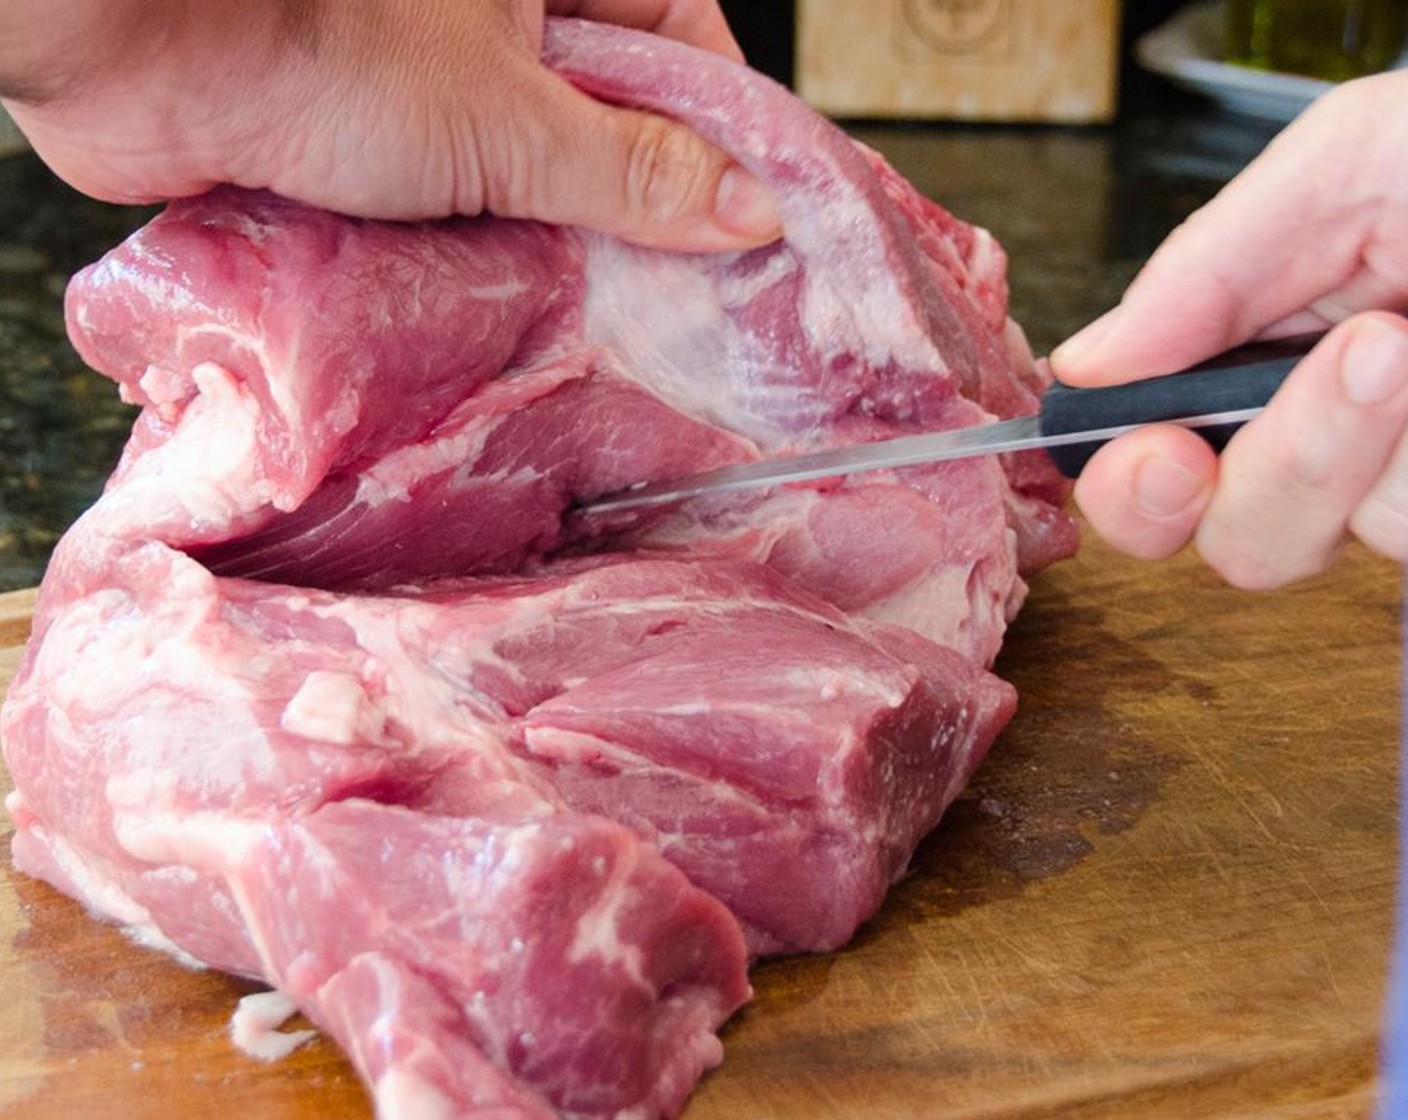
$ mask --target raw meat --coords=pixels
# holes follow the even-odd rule
[[[769,455],[1031,412],[1042,381],[1005,309],[1004,256],[989,236],[952,217],[778,87],[723,60],[637,33],[563,20],[549,27],[545,59],[591,94],[680,116],[775,186],[784,202],[785,240],[750,253],[703,257],[637,249],[597,234],[487,218],[406,225],[353,221],[235,189],[177,203],[72,283],[67,304],[74,345],[144,410],[105,494],[61,542],[42,587],[32,640],[2,715],[17,864],[177,957],[268,981],[346,1049],[384,1118],[661,1117],[677,1113],[698,1077],[721,1057],[716,1030],[746,998],[749,956],[837,947],[868,918],[1012,714],[1015,695],[989,670],[1030,572],[1075,548],[1061,481],[1041,457],[980,460],[707,501],[642,517],[589,519],[571,513],[573,502],[635,481]]]

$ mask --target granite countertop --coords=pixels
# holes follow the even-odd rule
[[[1013,312],[1039,354],[1109,306],[1166,233],[1212,194],[1267,142],[1273,130],[1157,88],[1127,100],[1118,124],[1107,128],[854,124],[849,131],[890,158],[900,172],[959,216],[991,229],[1009,253]],[[58,537],[96,496],[121,450],[132,415],[109,383],[86,369],[66,341],[61,298],[67,278],[143,222],[153,211],[112,206],[84,198],[57,182],[31,153],[0,158],[0,590],[36,584]]]

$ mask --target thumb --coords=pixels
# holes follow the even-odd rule
[[[587,96],[545,69],[538,68],[526,106],[502,116],[493,136],[479,138],[480,180],[484,185],[485,209],[498,215],[585,226],[646,246],[687,251],[742,250],[769,243],[781,235],[780,211],[773,191],[728,156],[683,125],[657,115],[606,105]]]

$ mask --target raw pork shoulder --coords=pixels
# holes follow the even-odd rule
[[[1005,311],[1004,256],[989,236],[954,219],[774,84],[727,61],[636,32],[555,21],[545,59],[592,95],[681,117],[775,187],[784,204],[785,240],[749,253],[702,258],[634,248],[600,235],[487,218],[407,225],[354,221],[234,189],[177,203],[72,283],[67,304],[74,345],[143,409],[107,492],[60,543],[40,594],[32,640],[3,714],[17,864],[177,957],[268,981],[346,1048],[384,1119],[673,1116],[721,1050],[714,1032],[746,998],[750,955],[837,947],[872,913],[1012,713],[1014,693],[989,671],[1029,571],[1074,549],[1063,485],[1042,459],[979,460],[709,501],[645,517],[595,521],[571,514],[572,502],[634,482],[772,454],[970,424],[1031,411],[1042,383]]]

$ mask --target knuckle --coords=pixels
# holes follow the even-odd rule
[[[1324,428],[1311,428],[1294,440],[1285,442],[1278,475],[1287,478],[1296,491],[1309,496],[1330,492],[1342,474],[1343,450],[1338,440],[1332,439]]]
[[[1275,409],[1275,401],[1266,413],[1249,423],[1222,454],[1222,477],[1235,477],[1240,481],[1239,493],[1287,493],[1295,496],[1297,501],[1322,503],[1325,495],[1331,494],[1342,479],[1344,455],[1343,436],[1322,405],[1315,410],[1319,423],[1301,423],[1301,410]]]
[[[664,224],[692,216],[712,206],[709,189],[716,170],[702,143],[682,127],[660,118],[646,116],[631,138],[626,164],[626,204],[643,217]]]
[[[470,205],[478,201],[479,208],[502,218],[546,217],[550,196],[543,139],[531,130],[510,127],[500,130],[479,130],[470,134],[468,143],[461,143],[455,157],[455,191],[462,196],[465,213],[479,212]]]

